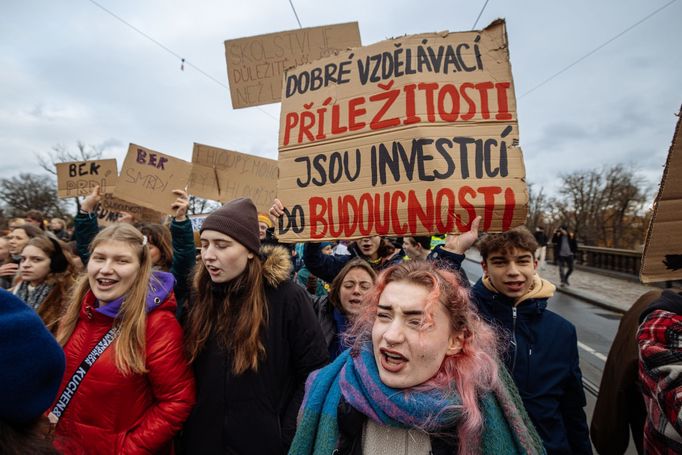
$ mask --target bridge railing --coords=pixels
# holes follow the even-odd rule
[[[578,264],[584,266],[618,273],[622,273],[634,276],[638,276],[640,271],[642,255],[641,251],[588,246],[582,245],[578,245],[578,252],[575,259]],[[554,256],[554,244],[547,244],[547,255],[552,261],[556,262]]]

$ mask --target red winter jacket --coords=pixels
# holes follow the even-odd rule
[[[77,451],[96,454],[146,454],[171,452],[171,440],[188,416],[195,402],[195,386],[193,374],[183,353],[183,333],[175,317],[176,300],[171,291],[167,299],[147,313],[146,340],[146,374],[123,375],[115,366],[115,341],[101,355],[91,367],[60,419],[56,428],[55,445],[66,453]],[[94,310],[95,297],[90,291],[83,300],[79,320],[73,333],[65,346],[66,368],[59,394],[83,360],[112,326],[113,319]]]

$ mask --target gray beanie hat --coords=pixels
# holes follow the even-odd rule
[[[204,221],[200,231],[211,230],[220,232],[231,237],[240,243],[249,250],[257,254],[260,248],[258,217],[257,209],[251,200],[247,198],[237,198],[225,204],[220,208],[211,213]]]

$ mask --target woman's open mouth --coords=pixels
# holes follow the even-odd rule
[[[118,283],[118,280],[101,278],[96,279],[96,280],[99,290],[108,290],[110,289]]]
[[[396,373],[403,369],[406,365],[408,361],[406,357],[399,353],[395,351],[390,350],[383,348],[380,349],[381,359],[381,367],[385,370],[392,373]]]

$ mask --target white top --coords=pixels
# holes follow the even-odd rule
[[[409,429],[396,428],[379,424],[368,418],[363,428],[362,443],[362,453],[368,455],[429,455],[431,451],[431,442],[428,434],[416,429]]]

